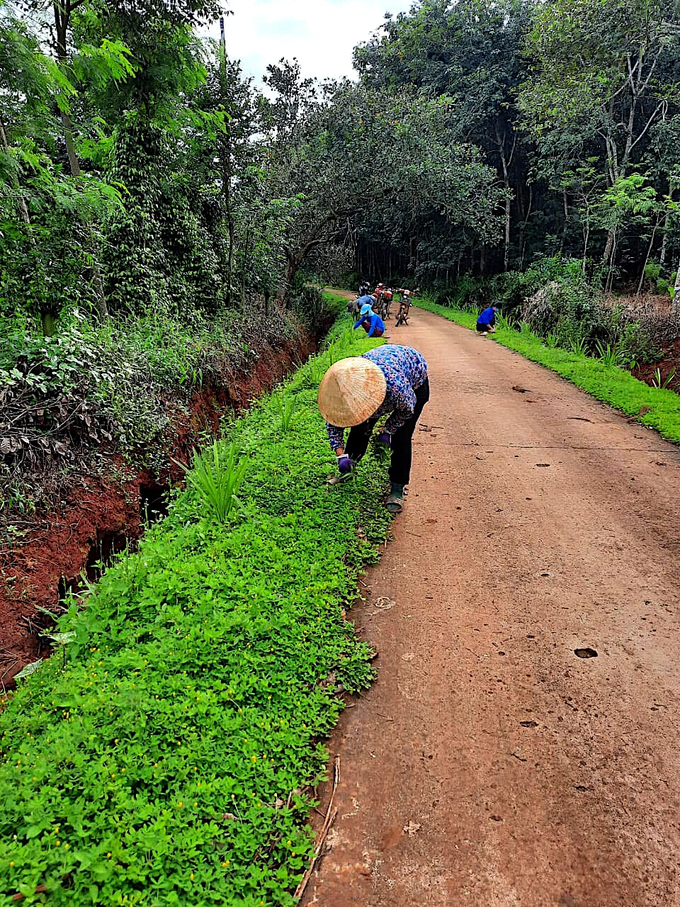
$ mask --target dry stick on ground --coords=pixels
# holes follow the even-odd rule
[[[312,860],[295,892],[295,899],[300,900],[304,893],[317,861],[320,855],[328,833],[337,815],[337,809],[333,812],[333,803],[339,780],[340,761],[340,757],[336,754],[334,765],[334,779],[325,820],[318,838],[315,848]]]
[[[44,883],[35,887],[34,895],[47,892],[47,887]],[[17,893],[10,899],[13,901],[19,901],[25,898],[27,896],[21,893]]]

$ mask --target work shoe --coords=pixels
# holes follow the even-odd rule
[[[386,507],[390,513],[397,514],[401,512],[403,508],[404,486],[392,483],[391,491],[386,501]]]

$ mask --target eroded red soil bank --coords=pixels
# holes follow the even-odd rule
[[[220,421],[228,412],[239,412],[251,401],[273,387],[316,348],[315,338],[308,336],[302,341],[285,341],[276,349],[266,348],[247,373],[238,374],[221,386],[207,385],[193,393],[189,416],[169,399],[167,405],[171,426],[163,445],[167,453],[164,467],[155,473],[148,469],[134,470],[124,466],[120,455],[113,452],[107,456],[111,467],[101,475],[75,476],[65,491],[61,508],[57,511],[36,514],[31,520],[20,547],[0,546],[0,689],[12,686],[14,676],[26,665],[49,653],[49,640],[39,634],[51,624],[51,617],[40,609],[56,614],[60,609],[60,602],[67,590],[82,588],[82,574],[92,581],[99,578],[99,564],[139,539],[147,522],[163,512],[163,496],[168,487],[182,478],[182,470],[173,460],[187,462],[193,449],[205,440],[206,433],[215,434],[219,431]]]

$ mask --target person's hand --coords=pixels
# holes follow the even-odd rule
[[[378,436],[377,441],[380,443],[384,444],[388,447],[391,447],[391,440],[392,440],[391,436],[388,432],[384,431]]]
[[[356,464],[346,455],[344,454],[337,457],[338,467],[340,473],[345,474],[349,473],[356,468]]]

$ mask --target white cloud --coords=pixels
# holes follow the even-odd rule
[[[366,40],[384,22],[384,13],[388,10],[393,13],[410,9],[411,0],[229,0],[228,9],[234,13],[225,19],[226,45],[229,57],[241,60],[244,74],[254,76],[259,83],[268,63],[276,63],[283,57],[290,59],[298,57],[304,77],[333,78],[352,75],[352,50],[355,45]],[[219,38],[219,29],[216,23],[210,30],[211,37]]]

